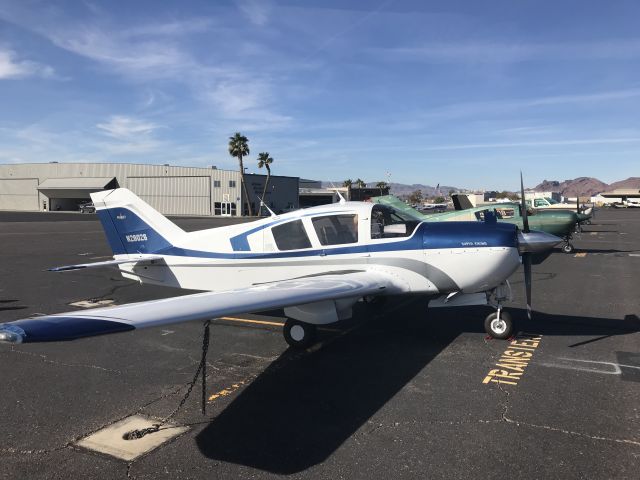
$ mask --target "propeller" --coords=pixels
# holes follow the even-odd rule
[[[522,253],[522,258],[524,269],[524,276],[527,307],[527,315],[530,321],[532,317],[531,301],[531,297],[532,253],[528,252]],[[522,172],[520,172],[521,182],[521,204],[523,223],[523,233],[526,234],[530,233],[527,208],[525,197]]]
[[[581,213],[579,199],[579,194],[577,194],[576,201],[576,213],[579,214]]]

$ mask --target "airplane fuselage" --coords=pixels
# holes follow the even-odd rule
[[[375,237],[371,220],[373,204],[350,202],[345,204],[311,208],[249,223],[185,234],[160,253],[164,260],[142,265],[120,265],[123,276],[147,283],[197,290],[220,291],[296,278],[316,276],[338,271],[365,271],[372,270],[386,272],[397,278],[398,288],[393,293],[418,293],[436,296],[453,292],[471,293],[485,291],[495,287],[512,273],[519,265],[516,230],[512,225],[486,225],[481,222],[433,223],[407,222],[407,236]],[[330,217],[351,219],[356,223],[353,236],[328,246],[317,223]],[[276,228],[292,222],[299,222],[308,238],[307,248],[281,250],[278,245]],[[154,232],[136,231],[132,238],[145,238],[136,252],[144,254],[147,244],[154,242]],[[136,212],[127,211],[111,216],[131,218]]]

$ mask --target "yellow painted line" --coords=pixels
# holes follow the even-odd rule
[[[246,323],[266,325],[282,327],[284,324],[284,322],[280,323],[281,322],[274,322],[258,320],[245,319],[241,318],[231,317],[219,317],[220,320],[239,322]]]
[[[251,379],[239,381],[233,384],[229,387],[223,389],[209,396],[208,401],[211,402],[219,398],[224,397],[230,395],[247,384]]]
[[[583,252],[579,253],[577,253],[573,256],[576,258],[583,258],[587,256],[587,253]]]

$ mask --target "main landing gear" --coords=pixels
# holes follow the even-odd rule
[[[296,349],[304,349],[310,346],[314,342],[317,331],[316,325],[300,321],[290,318],[288,318],[285,323],[283,330],[283,334],[286,341],[290,346]]]

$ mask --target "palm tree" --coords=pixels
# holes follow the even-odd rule
[[[362,179],[358,178],[355,182],[359,189],[360,188],[366,188],[366,181],[365,183]]]
[[[343,187],[350,188],[352,187],[353,183],[354,182],[350,179],[348,179],[343,182]]]
[[[267,171],[267,178],[264,187],[262,197],[262,201],[264,204],[265,197],[269,182],[270,178],[270,164],[273,163],[273,158],[269,156],[269,152],[263,152],[258,154],[258,168],[262,168],[265,167]]]
[[[385,189],[388,188],[388,183],[383,181],[379,181],[381,182],[377,182],[376,187],[380,189],[380,193],[382,196],[384,188]]]
[[[242,186],[244,193],[247,210],[250,216],[252,216],[252,212],[245,180],[244,175],[243,157],[249,154],[248,139],[237,131],[232,137],[229,137],[229,142],[228,149],[231,156],[238,158]]]

